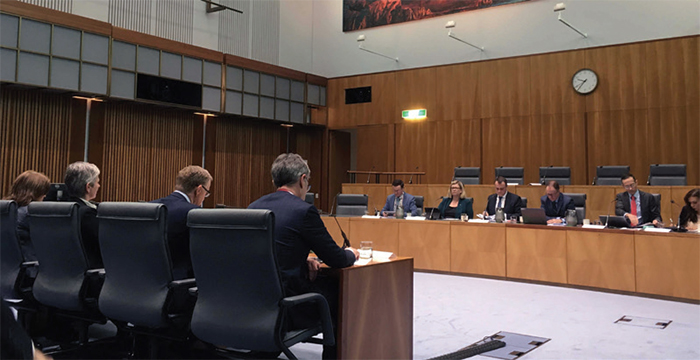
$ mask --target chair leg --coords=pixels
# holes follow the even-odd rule
[[[284,346],[282,346],[282,350],[289,360],[297,360],[297,357],[292,353],[288,347]]]

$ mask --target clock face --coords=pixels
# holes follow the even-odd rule
[[[575,91],[581,94],[588,94],[594,91],[598,84],[598,79],[597,75],[593,70],[587,69],[582,69],[575,73],[572,79],[572,85]]]

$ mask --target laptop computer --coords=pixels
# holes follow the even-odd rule
[[[425,209],[424,207],[425,216],[426,220],[436,220],[440,219],[440,212],[438,208],[430,207],[426,207]]]
[[[631,226],[626,217],[622,216],[617,216],[599,215],[599,220],[603,225],[607,224],[607,227],[612,228],[622,228],[631,227]]]
[[[540,208],[521,208],[521,215],[523,219],[523,224],[534,224],[547,225],[547,218],[544,209]]]

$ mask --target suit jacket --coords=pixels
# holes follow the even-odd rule
[[[19,324],[16,320],[11,310],[4,300],[0,300],[2,325],[0,328],[1,331],[0,346],[1,359],[33,359],[33,345],[31,339],[24,329]]]
[[[650,222],[654,220],[662,221],[660,214],[659,203],[658,205],[650,193],[639,191],[640,197],[642,215],[639,224]],[[616,203],[615,212],[617,216],[622,216],[626,213],[631,213],[631,208],[630,197],[627,192],[623,192],[616,195]]]
[[[467,214],[470,220],[474,217],[472,200],[466,199],[460,199],[457,207],[455,210],[456,217],[459,218],[461,217],[461,214]],[[440,217],[445,219],[445,211],[448,207],[452,200],[451,197],[445,197],[439,205],[438,209],[440,212]]]
[[[417,207],[415,203],[415,197],[405,192],[404,191],[403,200],[403,206],[405,214],[411,214],[412,216],[416,216],[420,215]],[[396,198],[394,194],[390,194],[387,198],[386,204],[382,209],[382,211],[394,211],[394,203]]]
[[[309,292],[316,290],[313,284],[308,278],[308,271],[307,258],[311,250],[327,265],[334,268],[341,268],[352,266],[355,261],[355,256],[352,251],[345,250],[338,246],[328,232],[315,207],[301,199],[285,191],[277,191],[274,193],[266,195],[249,205],[248,209],[264,209],[271,210],[275,216],[275,230],[276,256],[286,296],[292,296]]]
[[[164,204],[167,209],[168,234],[168,245],[173,268],[173,274],[176,279],[190,278],[194,276],[190,255],[189,236],[189,229],[187,226],[187,215],[189,211],[200,207],[191,203],[181,194],[176,191],[165,197],[150,202]]]
[[[36,261],[37,259],[35,250],[31,241],[29,229],[28,212],[28,206],[22,206],[17,209],[17,234],[19,241],[24,260],[25,261]]]
[[[512,192],[507,192],[505,200],[505,204],[503,207],[505,214],[511,214],[520,216],[521,212],[522,205],[522,201],[521,197],[516,194],[510,193]],[[488,198],[487,205],[485,211],[490,215],[495,215],[495,209],[498,198],[497,194],[491,194]]]
[[[541,208],[543,208],[548,219],[557,218],[565,218],[567,210],[575,210],[575,205],[573,199],[561,193],[556,202],[556,206],[546,195],[541,197]]]
[[[93,269],[98,268],[104,268],[99,245],[99,225],[97,217],[97,210],[85,203],[85,200],[71,195],[67,200],[68,201],[77,203],[78,207],[78,213],[81,223],[81,234],[82,242],[88,261],[88,266]]]

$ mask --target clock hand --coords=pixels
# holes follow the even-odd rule
[[[586,79],[582,81],[577,88],[577,90],[581,90],[580,89],[587,80],[588,79]]]

